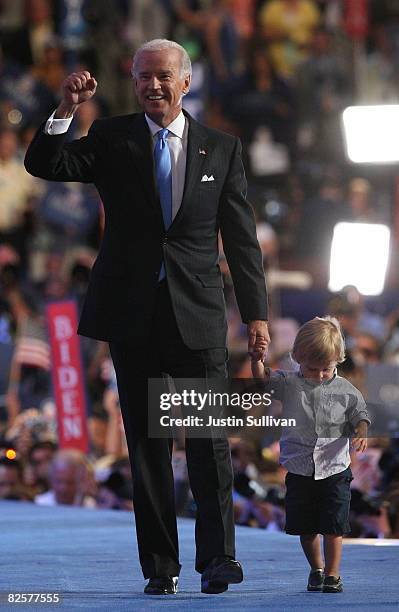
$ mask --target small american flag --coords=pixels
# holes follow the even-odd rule
[[[14,359],[18,364],[38,367],[49,371],[51,368],[50,348],[47,339],[46,331],[41,321],[33,318],[27,318],[21,325],[17,335],[14,355]]]

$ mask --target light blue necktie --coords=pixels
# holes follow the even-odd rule
[[[158,138],[155,146],[154,153],[156,176],[165,230],[168,230],[172,222],[172,183],[171,160],[169,147],[167,143],[167,137],[170,131],[164,128],[158,132]],[[166,277],[164,262],[163,261],[159,276],[159,281]]]

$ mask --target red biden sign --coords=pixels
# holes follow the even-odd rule
[[[47,316],[52,357],[52,376],[57,412],[59,448],[73,448],[78,449],[85,453],[88,451],[88,442],[85,388],[81,360],[79,339],[76,333],[77,323],[77,309],[74,301],[65,301],[48,304],[47,309]]]
[[[368,0],[345,0],[344,9],[344,27],[346,32],[352,39],[359,40],[363,40],[368,35],[369,21],[369,17]]]

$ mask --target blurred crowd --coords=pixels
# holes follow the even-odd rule
[[[397,255],[398,199],[395,167],[352,166],[346,159],[340,121],[342,110],[352,103],[399,103],[399,3],[388,0],[369,0],[368,35],[356,43],[345,29],[344,0],[0,0],[0,499],[16,499],[49,505],[68,504],[97,508],[132,509],[132,482],[120,414],[115,376],[106,344],[81,337],[82,358],[87,386],[90,455],[59,449],[45,308],[47,301],[73,297],[80,306],[101,239],[104,219],[101,201],[92,185],[43,182],[25,173],[23,155],[35,131],[57,106],[64,77],[72,70],[88,69],[99,81],[98,96],[81,106],[72,125],[70,138],[83,137],[96,117],[137,111],[131,76],[132,54],[143,41],[157,37],[169,37],[183,44],[193,60],[193,88],[184,106],[198,119],[242,138],[249,196],[256,212],[258,235],[271,294],[272,315],[270,366],[292,369],[289,353],[298,325],[316,315],[332,314],[341,321],[349,354],[341,370],[369,399],[375,392],[370,381],[399,367],[399,297]],[[392,430],[372,439],[365,455],[353,457],[352,536],[399,537],[399,424],[392,418]],[[366,301],[352,286],[333,296],[327,290],[330,244],[335,223],[346,220],[385,223],[392,228],[391,259],[384,296]],[[280,531],[284,525],[284,470],[279,464],[278,433],[257,440],[231,438],[235,483],[236,523]],[[231,279],[221,243],[221,260],[229,322],[230,373],[235,377],[250,377],[244,328],[239,319]],[[195,509],[188,482],[183,441],[176,440],[173,459],[178,514],[194,517]]]

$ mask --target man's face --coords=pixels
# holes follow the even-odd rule
[[[53,450],[49,448],[38,448],[33,452],[31,462],[34,468],[36,477],[47,480],[49,476],[49,467],[54,454]]]
[[[181,77],[181,55],[178,49],[171,48],[158,51],[143,51],[139,56],[134,66],[135,74],[135,87],[138,100],[145,113],[156,123],[162,127],[166,127],[177,117],[181,110],[183,94],[189,91],[191,76]]]
[[[77,473],[74,466],[64,465],[58,465],[54,471],[52,477],[52,483],[55,494],[56,500],[58,504],[73,505],[78,492],[77,479]]]

